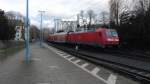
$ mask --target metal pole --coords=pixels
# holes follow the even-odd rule
[[[42,14],[41,12],[41,16],[40,25],[40,46],[42,46]]]
[[[55,34],[57,31],[57,25],[56,18],[54,18],[55,30]]]
[[[29,61],[30,56],[29,49],[29,2],[30,1],[26,0],[26,15],[25,28],[26,26],[25,33],[25,39],[26,49],[25,60],[27,64]]]
[[[46,11],[39,11],[41,15],[40,28],[40,45],[42,48],[43,36],[43,28],[42,30],[43,24],[43,13]]]

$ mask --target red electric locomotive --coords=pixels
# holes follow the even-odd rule
[[[48,40],[53,42],[62,43],[68,43],[77,44],[86,45],[97,46],[104,47],[111,46],[115,46],[119,44],[119,38],[116,30],[114,29],[99,28],[99,29],[96,30],[96,31],[76,32],[61,33],[50,35]]]

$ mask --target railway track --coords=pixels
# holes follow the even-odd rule
[[[141,82],[141,84],[150,84],[150,69],[146,69],[137,67],[129,66],[131,65],[124,64],[117,62],[116,62],[109,60],[101,58],[97,56],[95,56],[91,54],[85,52],[81,52],[74,49],[63,46],[59,46],[54,44],[47,43],[50,45],[54,47],[64,51],[68,53],[83,59],[87,60],[96,64],[101,65],[107,68],[109,68],[115,71],[116,73],[116,71],[120,73],[121,74],[125,74],[123,75],[130,76],[132,78],[137,80]],[[128,61],[127,59],[126,61]]]
[[[127,49],[117,48],[111,47],[113,48],[106,48],[104,49],[96,47],[87,46],[83,46],[82,48],[81,46],[81,49],[86,50],[90,52],[99,53],[106,53],[114,56],[127,58],[132,59],[143,61],[145,61],[149,62],[150,60],[150,54],[139,51],[135,51],[131,49]],[[89,49],[90,48],[92,49]]]
[[[148,54],[141,52],[143,53],[137,52],[136,52],[132,50],[128,49],[130,50],[120,49],[116,49],[111,48],[103,50],[107,53],[113,54],[117,56],[121,56],[122,58],[122,56],[128,58],[139,60],[144,61],[148,61],[149,63],[150,59],[150,54]]]

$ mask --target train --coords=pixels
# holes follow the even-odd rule
[[[110,46],[115,46],[119,45],[119,39],[117,31],[115,29],[99,28],[93,31],[87,31],[71,32],[66,32],[51,34],[49,35],[48,40],[50,42],[61,43],[65,43],[79,45],[83,45],[96,46],[104,48]]]

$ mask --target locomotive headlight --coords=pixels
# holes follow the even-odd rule
[[[119,39],[115,39],[115,41],[119,41]]]
[[[108,37],[107,41],[113,41],[113,39],[109,38]]]

